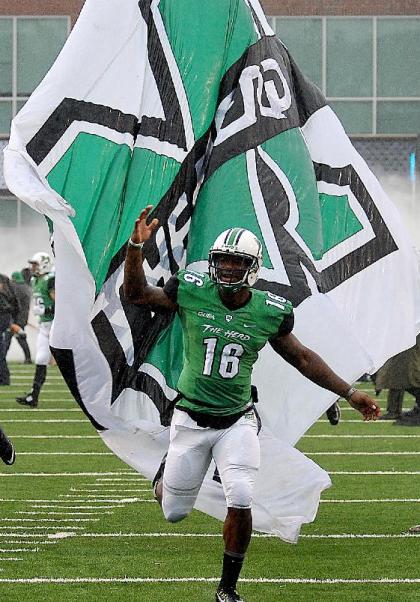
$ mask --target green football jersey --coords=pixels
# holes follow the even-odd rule
[[[34,305],[34,312],[39,318],[40,322],[48,322],[53,320],[54,316],[54,301],[50,296],[50,292],[54,290],[55,282],[55,273],[48,273],[48,274],[37,276],[32,276],[31,281],[31,285],[33,293]]]
[[[203,413],[220,416],[228,416],[242,411],[249,404],[251,396],[251,376],[253,366],[257,359],[259,351],[264,347],[268,340],[276,335],[285,317],[291,315],[293,311],[291,303],[268,292],[251,289],[251,297],[244,307],[232,310],[226,307],[221,301],[217,287],[208,275],[190,270],[181,270],[176,276],[178,280],[177,300],[184,339],[184,362],[178,385],[179,391],[183,396],[176,406]]]

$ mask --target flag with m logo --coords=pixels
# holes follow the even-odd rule
[[[74,396],[111,449],[143,474],[152,477],[168,444],[168,425],[183,357],[181,328],[177,315],[126,303],[122,294],[124,258],[134,220],[145,206],[152,203],[161,227],[144,247],[145,269],[149,283],[161,286],[181,267],[207,272],[208,250],[220,232],[234,226],[250,229],[263,243],[263,265],[257,287],[291,300],[295,308],[297,337],[323,357],[344,378],[353,383],[364,372],[374,372],[389,357],[413,344],[420,325],[416,259],[398,215],[317,88],[305,79],[289,53],[270,28],[257,0],[207,0],[205,4],[190,0],[87,0],[75,28],[53,67],[14,120],[10,142],[5,154],[5,176],[10,190],[53,222],[56,261],[56,314],[51,341],[58,364]],[[292,446],[334,400],[334,395],[310,383],[267,347],[254,368],[260,397],[262,464],[258,479],[254,511],[254,526],[295,542],[301,524],[314,519],[321,490],[329,485],[328,475]],[[197,508],[223,519],[225,496],[211,466],[197,501]],[[273,461],[281,468],[272,475]]]

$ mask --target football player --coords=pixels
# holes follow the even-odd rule
[[[55,275],[52,270],[53,268],[51,259],[48,253],[42,252],[38,252],[28,261],[31,271],[31,285],[33,293],[33,313],[39,318],[39,330],[37,339],[37,343],[35,365],[35,371],[32,388],[30,392],[15,399],[19,403],[34,408],[38,405],[39,394],[46,377],[47,367],[50,361],[51,357],[49,342],[49,335],[54,315],[55,291]]]
[[[344,398],[368,420],[375,419],[381,414],[377,403],[366,394],[355,389],[333,372],[317,354],[303,345],[292,332],[294,321],[292,304],[285,299],[253,288],[262,264],[262,244],[250,231],[240,228],[232,228],[219,235],[209,252],[209,274],[183,269],[169,279],[164,288],[149,285],[144,274],[142,247],[158,228],[158,220],[146,221],[153,206],[148,205],[140,214],[127,245],[124,280],[124,295],[129,302],[176,310],[180,317],[184,340],[184,364],[178,383],[179,396],[172,418],[168,454],[155,479],[155,494],[168,521],[175,522],[182,520],[191,512],[211,460],[215,460],[226,498],[227,510],[223,531],[225,547],[221,580],[216,593],[216,601],[237,602],[242,600],[235,588],[251,536],[252,522],[251,507],[259,460],[258,421],[253,406],[251,394],[251,372],[259,352],[268,341],[278,354],[313,382]]]

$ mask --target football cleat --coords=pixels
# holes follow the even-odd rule
[[[215,602],[246,602],[240,596],[236,590],[232,588],[227,588],[219,587],[216,593]]]
[[[339,404],[336,402],[330,406],[326,411],[326,414],[329,421],[331,425],[336,425],[339,423],[341,415],[341,410]]]
[[[157,485],[160,483],[163,477],[164,468],[165,468],[167,454],[165,454],[157,471],[154,477],[152,482],[152,486],[153,492],[155,499],[157,499],[156,490]]]
[[[4,463],[8,465],[12,465],[15,461],[15,451],[12,443],[0,428],[0,456]]]
[[[31,394],[30,393],[26,395],[21,397],[16,397],[16,399],[17,403],[31,407],[35,408],[38,404],[38,399]]]
[[[404,413],[395,421],[395,424],[402,426],[420,426],[420,409],[417,405],[412,410]]]

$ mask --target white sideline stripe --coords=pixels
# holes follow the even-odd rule
[[[328,471],[330,475],[390,475],[394,476],[405,475],[420,475],[420,471]]]
[[[34,577],[30,578],[13,579],[11,578],[0,578],[0,583],[20,584],[45,584],[52,583],[63,584],[82,583],[86,584],[93,583],[154,583],[158,584],[163,583],[219,583],[220,577],[203,578],[199,577],[167,578],[114,577],[114,578],[93,577],[87,578],[59,578]],[[262,584],[332,584],[362,584],[366,583],[375,584],[405,584],[420,583],[420,578],[390,579],[391,578],[373,579],[328,579],[306,578],[299,579],[295,578],[240,578],[238,583],[249,584],[259,583]]]
[[[114,452],[19,452],[19,456],[115,456]]]
[[[120,471],[118,472],[68,472],[52,473],[48,473],[40,472],[42,473],[31,472],[21,473],[17,472],[5,473],[0,473],[0,477],[57,477],[68,476],[72,477],[77,476],[93,476],[108,475],[112,475],[133,474],[126,472]]]
[[[11,557],[3,557],[5,558],[0,558],[0,562],[9,561],[21,561],[22,559],[23,558]]]
[[[302,451],[305,455],[310,456],[405,456],[420,455],[420,451],[404,451],[398,452],[394,451],[374,452],[339,452],[341,451],[333,452],[312,452]]]
[[[383,435],[351,435],[339,434],[335,435],[325,434],[324,435],[320,434],[321,435],[304,435],[301,439],[308,438],[333,439],[340,438],[347,439],[345,438],[353,439],[353,438],[357,439],[361,438],[365,439],[384,438],[388,439],[393,438],[420,438],[420,435],[416,435],[412,434],[408,435],[396,435],[392,434],[388,435],[387,434]]]
[[[330,499],[320,500],[320,503],[338,503],[342,504],[347,503],[420,503],[420,498],[381,498],[379,499]]]

